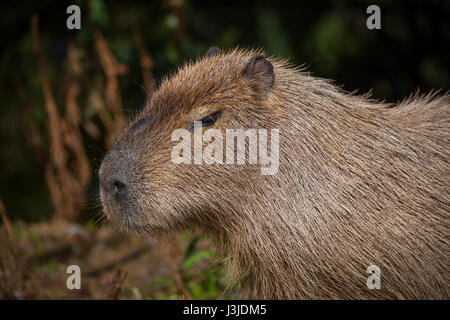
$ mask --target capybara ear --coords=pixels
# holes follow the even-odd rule
[[[250,59],[250,60],[246,66],[243,71],[243,75],[251,79],[253,79],[257,82],[255,83],[259,89],[266,89],[273,85],[275,77],[274,74],[273,67],[272,63],[261,55],[259,55]]]
[[[206,53],[205,56],[208,57],[214,56],[219,54],[222,53],[222,50],[217,47],[213,46],[214,47],[210,47]]]

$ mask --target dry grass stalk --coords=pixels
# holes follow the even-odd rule
[[[169,251],[172,270],[173,275],[176,285],[178,289],[181,293],[183,299],[192,300],[193,298],[189,292],[186,288],[184,284],[182,272],[181,261],[181,254],[176,237],[169,240]]]
[[[76,98],[79,91],[79,87],[78,80],[80,76],[81,68],[81,64],[78,52],[72,41],[68,47],[68,64],[72,67],[70,80],[66,98],[66,104],[65,129],[65,135],[64,137],[66,145],[71,149],[75,157],[75,177],[77,181],[79,198],[78,201],[79,203],[83,201],[85,191],[91,181],[92,173],[91,166],[84,148],[83,139],[79,128],[82,123],[81,122],[80,109],[77,103]]]
[[[48,79],[48,75],[40,38],[38,15],[33,15],[31,22],[34,44],[34,51],[38,60],[38,70],[40,75],[45,101],[45,105],[48,116],[48,131],[50,139],[50,159],[45,169],[46,181],[50,191],[55,212],[55,218],[72,221],[78,216],[80,207],[84,202],[86,190],[91,180],[91,167],[84,148],[82,136],[79,127],[81,123],[81,117],[76,99],[79,89],[78,81],[81,71],[81,64],[77,51],[72,42],[68,48],[68,62],[72,69],[70,73],[66,102],[66,110],[65,117],[60,116],[58,107]]]
[[[48,116],[48,131],[50,139],[50,150],[51,166],[46,169],[46,176],[48,184],[61,189],[61,196],[55,196],[52,192],[52,199],[55,210],[55,214],[56,218],[66,218],[73,219],[76,215],[76,211],[71,198],[68,181],[70,181],[70,175],[67,169],[67,155],[64,147],[63,132],[61,127],[62,123],[54,96],[49,81],[44,56],[42,52],[39,30],[39,23],[38,16],[34,15],[31,20],[31,24],[34,43],[34,51],[38,60],[38,70],[41,77],[42,88],[45,100],[45,106]],[[50,192],[57,189],[50,187]],[[50,174],[49,170],[56,172]]]
[[[106,104],[112,114],[114,124],[113,131],[109,131],[106,140],[106,145],[107,147],[111,146],[114,138],[118,134],[125,123],[125,117],[122,108],[122,103],[119,86],[118,76],[123,75],[128,73],[128,66],[118,62],[110,50],[100,30],[96,29],[94,32],[95,46],[103,69],[106,75],[106,83],[105,94]]]
[[[29,273],[25,271],[23,261],[18,256],[18,246],[12,230],[11,223],[9,219],[2,199],[0,197],[0,215],[3,221],[7,235],[9,249],[4,250],[0,250],[0,299],[23,299],[32,298],[33,296],[30,285],[31,286]]]
[[[10,221],[6,211],[6,209],[3,202],[1,198],[0,199],[0,216],[1,216],[7,233],[8,239],[9,244],[12,252],[15,253],[17,248],[15,239],[13,233]]]
[[[120,268],[118,268],[112,277],[110,284],[110,286],[107,291],[106,298],[106,299],[113,300],[118,300],[120,292],[121,292],[122,288],[122,286],[126,278],[127,274],[128,273]]]
[[[139,56],[142,69],[142,75],[145,89],[147,93],[147,98],[149,98],[155,86],[154,76],[153,78],[152,70],[154,66],[154,62],[149,52],[146,48],[142,36],[141,32],[136,23],[133,27],[133,34],[134,40]]]

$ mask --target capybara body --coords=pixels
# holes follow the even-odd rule
[[[165,79],[153,94],[148,104],[124,130],[104,160],[99,172],[102,200],[106,215],[119,226],[146,234],[161,234],[188,229],[199,229],[208,234],[236,279],[242,283],[247,297],[270,299],[448,299],[450,295],[449,258],[450,166],[450,99],[448,95],[415,95],[396,105],[383,103],[344,92],[326,80],[316,78],[280,60],[264,58],[260,51],[238,49],[226,52],[213,48],[203,57],[180,68],[172,77]],[[178,142],[171,139],[172,132],[180,128],[192,131],[214,128],[224,133],[226,129],[279,129],[279,168],[275,174],[263,175],[258,164],[177,164],[171,160],[171,151]],[[381,273],[380,288],[369,289],[367,267],[377,265]],[[206,127],[192,129],[192,122],[202,120]]]

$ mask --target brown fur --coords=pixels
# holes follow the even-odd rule
[[[177,73],[164,81],[147,106],[126,130],[105,159],[100,172],[101,182],[112,172],[121,171],[130,187],[127,203],[113,204],[103,198],[105,210],[109,217],[125,228],[147,233],[163,233],[191,228],[199,228],[209,234],[234,273],[248,291],[249,297],[284,299],[345,299],[356,298],[429,299],[450,298],[449,256],[450,166],[450,96],[431,94],[424,96],[415,95],[397,105],[387,104],[343,92],[326,80],[316,78],[279,60],[272,59],[274,82],[266,81],[268,75],[247,76],[244,71],[250,60],[262,52],[237,50],[225,53],[215,51],[205,57],[181,67]],[[262,176],[257,165],[176,165],[170,161],[170,150],[177,142],[170,141],[171,132],[179,127],[189,129],[193,121],[220,109],[223,114],[213,127],[223,131],[227,128],[278,128],[280,132],[280,163],[278,175]],[[371,263],[381,267],[381,290],[368,290],[366,269]]]

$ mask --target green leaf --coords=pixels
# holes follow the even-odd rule
[[[199,262],[200,261],[211,256],[211,253],[212,252],[204,250],[206,251],[200,251],[190,256],[184,261],[183,266],[184,269],[187,270],[192,266]]]

